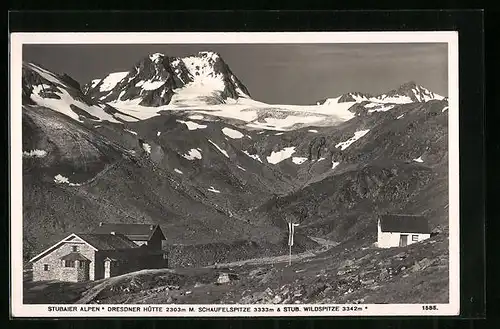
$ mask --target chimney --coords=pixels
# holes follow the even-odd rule
[[[113,231],[109,233],[112,235],[115,235],[115,232]]]
[[[155,225],[150,225],[150,230],[153,230],[154,226]]]
[[[101,222],[100,221],[99,226],[102,226],[103,224],[103,222]]]

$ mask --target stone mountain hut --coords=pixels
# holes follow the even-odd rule
[[[58,281],[79,282],[103,279],[144,269],[165,268],[168,262],[161,248],[151,248],[145,244],[140,245],[126,236],[113,231],[108,234],[104,233],[73,233],[42,252],[30,260],[33,270],[33,281],[58,280]],[[156,245],[157,241],[152,238],[146,242],[155,241],[152,245]],[[150,233],[153,237],[159,233]],[[159,244],[161,240],[158,236]]]
[[[429,238],[431,234],[427,218],[422,216],[406,215],[381,215],[378,220],[378,231],[377,246],[381,248],[400,247],[404,247],[411,244],[422,241]]]
[[[62,281],[77,282],[107,278],[120,271],[120,264],[115,262],[111,265],[111,259],[128,260],[126,259],[137,257],[136,250],[142,249],[124,236],[120,235],[88,234],[71,234],[42,252],[30,260],[33,266],[33,281],[56,280]]]

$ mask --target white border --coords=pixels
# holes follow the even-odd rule
[[[460,275],[459,260],[459,195],[458,166],[459,162],[458,69],[458,32],[433,32],[289,32],[257,33],[236,32],[228,33],[11,33],[10,38],[10,102],[11,107],[10,116],[11,129],[10,146],[11,230],[11,316],[16,317],[135,317],[143,316],[158,317],[204,316],[217,317],[262,316],[377,316],[404,315],[411,316],[426,315],[459,315],[460,305],[459,279]],[[267,43],[271,44],[288,43],[448,43],[448,54],[449,144],[449,261],[449,304],[437,304],[437,310],[422,311],[425,304],[361,304],[363,311],[341,311],[346,305],[205,305],[150,305],[154,307],[162,307],[163,311],[119,312],[108,312],[107,307],[113,305],[104,305],[104,310],[99,312],[49,312],[48,307],[57,305],[23,305],[22,218],[22,156],[21,115],[22,99],[20,90],[22,73],[22,44],[143,44],[234,44]],[[339,311],[303,311],[304,306],[320,307],[329,306],[339,306]],[[223,307],[250,307],[251,312],[231,312],[223,311]],[[199,307],[220,307],[218,312],[198,312]],[[252,311],[256,306],[274,308],[274,312],[260,312]],[[165,310],[173,306],[183,308],[187,311],[169,312]],[[298,307],[300,312],[283,312],[284,307]],[[195,307],[195,312],[189,312],[189,307]],[[275,311],[279,306],[282,312]],[[135,305],[141,308],[146,305]]]

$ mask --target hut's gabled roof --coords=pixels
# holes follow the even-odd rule
[[[415,233],[420,233],[427,234],[431,233],[428,222],[427,218],[422,216],[406,215],[382,215],[380,218],[380,227],[382,232],[392,232]]]
[[[109,234],[113,232],[117,234],[122,234],[131,240],[136,241],[149,241],[156,229],[159,229],[159,225],[155,224],[133,224],[111,223],[101,223],[92,233],[99,234]]]

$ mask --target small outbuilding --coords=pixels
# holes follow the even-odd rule
[[[422,241],[429,238],[431,234],[428,221],[424,216],[408,215],[400,215],[393,214],[389,215],[383,215],[378,218],[378,231],[377,246],[381,248],[400,247],[404,247],[411,244]]]

